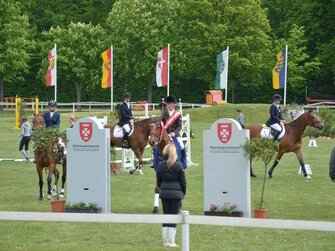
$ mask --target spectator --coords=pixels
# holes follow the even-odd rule
[[[31,127],[29,121],[27,121],[27,117],[26,116],[22,116],[20,125],[21,131],[20,136],[22,137],[20,143],[19,147],[19,151],[23,154],[26,160],[26,162],[28,162],[30,161],[29,156],[29,143],[31,139]],[[23,149],[24,146],[24,151]]]
[[[237,108],[236,112],[238,113],[238,117],[237,120],[243,129],[245,128],[244,123],[244,115],[239,108],[238,110]]]
[[[68,122],[70,126],[69,127],[69,128],[73,128],[75,121],[75,116],[73,115],[69,115],[67,119]]]
[[[334,147],[331,153],[329,165],[329,174],[330,178],[334,183],[335,181],[335,147]]]

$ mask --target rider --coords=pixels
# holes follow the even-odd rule
[[[127,92],[123,94],[123,102],[120,107],[120,117],[118,125],[119,126],[123,128],[125,132],[122,139],[122,146],[124,147],[128,147],[128,143],[127,139],[130,132],[133,126],[134,121],[132,113],[132,108],[130,102],[131,97],[129,93],[128,94]]]
[[[167,108],[164,112],[162,117],[162,121],[167,132],[172,139],[176,138],[180,146],[181,151],[183,160],[186,160],[186,150],[181,138],[180,132],[182,128],[182,117],[181,113],[175,110],[176,102],[176,98],[173,96],[168,96],[165,101]]]
[[[46,112],[43,117],[46,127],[46,128],[51,127],[60,127],[60,124],[61,120],[59,112],[56,110],[57,106],[57,102],[54,100],[50,100],[48,103],[49,111]],[[63,162],[63,155],[65,155],[67,153],[65,145],[61,138],[58,138],[57,145],[59,156],[60,157],[59,164],[62,164]]]
[[[279,94],[275,94],[273,97],[273,103],[270,108],[269,113],[270,111],[270,117],[266,123],[267,126],[270,127],[275,130],[273,137],[274,140],[278,140],[278,138],[283,129],[284,125],[287,122],[283,119],[282,114],[280,107],[281,97]]]

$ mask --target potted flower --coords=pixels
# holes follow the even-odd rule
[[[100,213],[101,211],[101,207],[99,207],[97,203],[91,203],[93,202],[88,203],[84,202],[80,202],[74,203],[68,202],[65,207],[65,212],[72,213]]]
[[[222,205],[224,206],[215,205],[217,204],[212,203],[210,207],[210,211],[205,211],[204,214],[210,216],[226,216],[237,217],[241,217],[243,216],[243,212],[238,209],[238,207],[237,203],[231,204],[228,202],[226,202]]]
[[[257,139],[248,140],[243,146],[246,155],[250,156],[250,158],[258,159],[262,161],[264,165],[264,174],[262,182],[262,186],[260,200],[257,208],[254,209],[254,218],[267,218],[267,210],[264,206],[264,198],[265,184],[268,166],[268,165],[273,158],[275,154],[279,148],[279,143],[268,138],[259,138]]]

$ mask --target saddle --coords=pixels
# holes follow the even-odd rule
[[[116,138],[122,138],[125,133],[125,132],[124,128],[117,125],[114,128],[113,132],[113,136]],[[132,127],[128,136],[128,137],[132,135],[134,130],[134,126],[132,126]]]
[[[269,127],[264,124],[262,125],[262,129],[260,133],[260,137],[265,138],[269,138],[273,139],[273,135],[275,130],[270,127]],[[281,132],[279,136],[278,135],[278,139],[280,139],[284,136],[286,131],[285,132],[285,127],[283,127]]]

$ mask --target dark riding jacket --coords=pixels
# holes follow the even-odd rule
[[[329,176],[333,181],[335,178],[335,147],[334,147],[331,153],[329,165]]]
[[[180,132],[182,128],[182,116],[179,116],[166,130],[168,134],[169,134],[173,132],[175,133],[175,137],[180,137]],[[164,124],[164,126],[169,117],[170,116],[168,110],[166,110],[163,115],[162,120]]]
[[[45,124],[47,128],[50,126],[60,126],[61,118],[60,120],[60,115],[56,110],[54,113],[52,117],[50,117],[50,111],[47,111],[44,115],[43,117]]]
[[[133,119],[133,117],[131,105],[130,104],[128,108],[128,106],[126,102],[123,102],[120,107],[120,119],[118,125],[121,127],[126,124],[128,124],[131,119]]]
[[[166,158],[159,163],[156,172],[156,177],[157,185],[160,189],[160,199],[183,199],[186,194],[186,180],[184,171],[181,162],[176,161],[174,165],[169,168],[167,166]]]
[[[277,123],[279,124],[281,119],[282,121],[283,119],[281,111],[279,106],[279,109],[276,104],[272,104],[269,111],[270,113],[270,117],[266,123],[267,126],[270,126]]]

